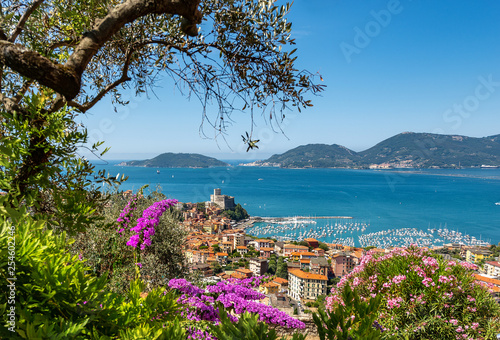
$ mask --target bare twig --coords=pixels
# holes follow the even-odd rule
[[[121,77],[112,83],[107,86],[95,97],[91,101],[84,104],[79,104],[78,102],[74,101],[68,101],[68,106],[70,106],[74,107],[83,113],[87,111],[100,101],[107,93],[121,84],[131,79],[128,75],[124,73]]]

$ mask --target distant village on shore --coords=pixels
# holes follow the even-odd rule
[[[245,234],[245,229],[251,226],[255,218],[249,217],[239,221],[231,220],[224,212],[236,208],[234,197],[221,194],[221,189],[214,189],[214,193],[210,197],[210,201],[198,203],[178,203],[176,207],[181,213],[183,218],[182,224],[188,233],[183,249],[190,273],[198,274],[207,282],[215,282],[233,278],[240,279],[266,275],[272,278],[261,285],[259,290],[267,296],[266,303],[290,314],[298,314],[311,312],[305,306],[311,307],[317,299],[328,295],[331,287],[343,276],[348,274],[359,264],[362,257],[368,251],[386,253],[392,248],[382,249],[374,247],[354,247],[341,244],[324,243],[312,238],[307,238],[301,241],[282,242],[268,238],[258,238]],[[429,249],[450,260],[465,261],[480,266],[475,275],[477,280],[487,284],[491,287],[494,294],[500,294],[500,259],[486,246],[467,246],[455,243],[451,243]],[[128,190],[124,195],[132,195]]]

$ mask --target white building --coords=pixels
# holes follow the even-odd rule
[[[305,272],[299,269],[291,269],[288,273],[288,295],[296,300],[306,299],[310,299],[314,300],[320,295],[327,295],[327,276]]]
[[[484,268],[485,270],[487,275],[494,277],[496,277],[500,276],[500,263],[496,261],[487,261],[486,263],[485,261]]]

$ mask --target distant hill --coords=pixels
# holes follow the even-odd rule
[[[347,168],[391,167],[396,168],[446,168],[491,166],[500,166],[500,135],[479,138],[455,135],[441,135],[437,134],[405,132],[389,138],[366,150],[358,153],[339,145],[313,144],[298,147],[279,155],[274,155],[265,161],[257,162],[257,165],[277,165],[288,168],[295,168],[312,167],[319,168],[324,167]]]
[[[364,164],[394,163],[409,164],[413,167],[419,168],[440,167],[456,167],[460,166],[469,167],[478,167],[482,165],[491,165],[500,166],[500,135],[478,138],[454,135],[442,135],[426,133],[402,133],[385,140],[371,148],[359,153],[362,157]]]
[[[151,159],[139,161],[129,161],[120,163],[119,165],[124,166],[150,167],[169,168],[187,168],[191,167],[202,168],[222,166],[227,166],[228,164],[213,158],[198,154],[176,153],[163,153]]]
[[[308,144],[310,145],[300,146],[288,151],[280,155],[274,155],[264,162],[280,164],[281,167],[292,167],[296,168],[309,167],[347,167],[356,166],[360,160],[359,155],[355,152],[342,146],[334,144],[333,145],[317,144]]]

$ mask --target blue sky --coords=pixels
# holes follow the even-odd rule
[[[165,81],[150,99],[131,96],[127,90],[123,94],[130,97],[130,105],[114,111],[109,101],[105,99],[81,120],[87,127],[92,141],[103,140],[112,148],[105,159],[144,159],[166,152],[199,153],[221,159],[263,159],[301,145],[313,143],[340,144],[356,151],[362,151],[391,136],[406,131],[457,134],[478,137],[500,134],[500,19],[500,2],[493,0],[478,1],[424,0],[377,1],[295,0],[288,19],[293,23],[292,32],[297,44],[298,68],[320,73],[327,88],[320,96],[312,97],[314,107],[299,112],[289,112],[282,127],[285,134],[274,132],[263,118],[256,117],[253,137],[260,139],[259,150],[248,154],[240,136],[250,129],[250,116],[240,113],[233,114],[235,124],[228,128],[226,141],[200,137],[201,104],[193,99],[189,101]],[[207,136],[214,133],[209,127],[205,129]]]

